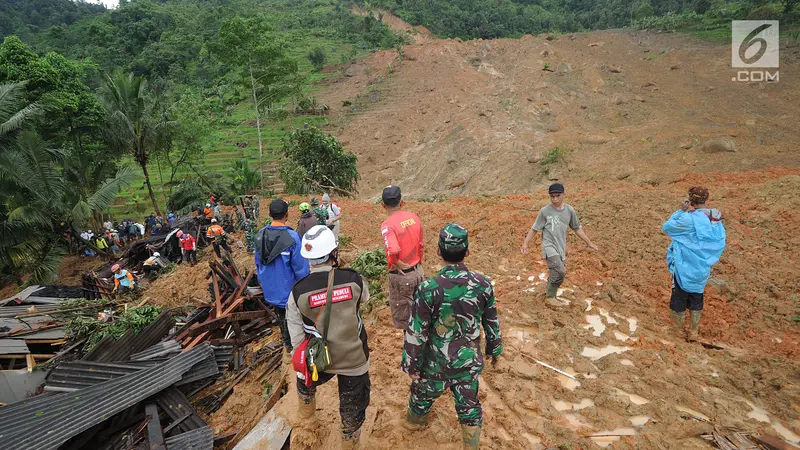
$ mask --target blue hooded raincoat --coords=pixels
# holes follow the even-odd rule
[[[700,209],[688,211],[677,210],[661,228],[672,240],[667,252],[667,264],[670,273],[674,275],[679,285],[684,291],[692,293],[703,293],[710,274],[710,269],[720,258],[726,246],[726,232],[721,220],[721,214],[715,209]]]

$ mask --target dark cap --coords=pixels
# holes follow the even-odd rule
[[[563,193],[565,192],[563,184],[559,183],[555,183],[550,185],[548,190],[549,194]]]
[[[438,244],[441,249],[451,252],[458,252],[466,250],[468,247],[468,233],[465,228],[457,224],[447,224],[440,230],[439,237],[439,242]]]
[[[288,212],[289,206],[287,202],[281,199],[275,199],[270,202],[269,208],[269,215],[274,219],[281,218],[285,216]]]
[[[395,185],[391,185],[384,188],[382,194],[382,199],[383,203],[389,206],[396,206],[400,202],[401,198],[401,191],[399,187]]]

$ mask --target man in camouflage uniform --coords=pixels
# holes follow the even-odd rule
[[[327,225],[328,216],[328,212],[325,207],[321,206],[320,201],[316,198],[312,198],[310,202],[312,209],[313,214],[317,217],[318,223],[320,225]]]
[[[254,250],[255,237],[256,237],[258,231],[253,220],[249,219],[245,219],[243,227],[245,236],[245,242],[247,250],[252,253]]]
[[[484,366],[480,343],[480,327],[483,326],[487,340],[485,352],[491,358],[493,367],[502,351],[501,334],[492,285],[485,276],[468,270],[462,260],[469,255],[467,230],[457,224],[447,224],[439,233],[438,254],[444,261],[445,267],[432,277],[422,282],[415,292],[402,357],[402,368],[412,379],[407,419],[403,425],[412,430],[422,429],[427,423],[429,413],[435,400],[449,388],[453,394],[465,449],[478,449],[482,420],[482,409],[478,397],[478,378]]]

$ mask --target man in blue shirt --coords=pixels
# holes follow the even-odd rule
[[[288,356],[292,350],[291,341],[286,322],[286,306],[287,300],[295,283],[310,274],[309,262],[301,256],[301,238],[293,229],[286,225],[288,219],[289,207],[288,203],[281,199],[275,199],[270,203],[269,214],[272,219],[272,223],[258,231],[255,240],[255,258],[257,278],[262,287],[265,301],[272,306],[280,322],[281,337]]]
[[[689,196],[684,202],[680,210],[676,211],[662,227],[663,232],[667,234],[672,240],[667,253],[667,261],[669,272],[673,275],[672,294],[670,304],[672,322],[682,331],[684,327],[686,308],[690,310],[691,323],[688,341],[696,341],[698,337],[698,330],[703,307],[705,286],[710,276],[710,268],[719,260],[726,245],[726,233],[722,221],[722,215],[718,210],[706,208],[706,203],[709,197],[708,189],[697,186],[689,189]]]

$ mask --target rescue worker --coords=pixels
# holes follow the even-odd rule
[[[207,203],[203,211],[204,216],[208,219],[213,219],[214,217],[214,213],[210,203]]]
[[[160,252],[154,252],[151,257],[147,258],[143,263],[143,271],[145,275],[150,276],[155,276],[161,268],[165,267],[165,262],[161,258]]]
[[[217,219],[213,218],[211,220],[211,224],[208,228],[206,234],[208,239],[211,240],[215,253],[218,258],[221,258],[220,247],[225,248],[229,253],[233,253],[227,242],[227,236],[223,228],[217,224]]]
[[[493,289],[490,281],[483,275],[469,270],[463,261],[469,254],[468,231],[458,224],[447,224],[440,230],[437,253],[442,258],[444,266],[437,274],[423,282],[415,292],[402,357],[401,367],[412,379],[407,417],[403,425],[412,430],[418,430],[427,425],[429,413],[435,400],[448,388],[452,392],[462,432],[464,449],[478,449],[482,424],[482,409],[478,396],[478,378],[484,366],[484,359],[480,347],[481,324],[486,337],[485,354],[491,358],[494,367],[502,351],[501,333]]]
[[[670,302],[670,313],[673,324],[683,333],[686,308],[690,310],[690,327],[688,341],[697,341],[698,331],[704,305],[704,290],[710,275],[710,269],[720,258],[726,246],[726,232],[722,222],[722,214],[716,209],[709,209],[706,204],[709,197],[709,190],[703,187],[697,186],[689,189],[688,196],[680,208],[663,224],[662,229],[672,240],[667,252],[667,264],[669,272],[672,276],[672,292]]]
[[[121,294],[135,290],[136,283],[133,275],[125,269],[121,269],[118,264],[114,264],[111,268],[114,276],[114,285],[113,294],[118,292]]]
[[[312,422],[316,407],[315,395],[317,387],[337,376],[342,428],[342,449],[354,449],[359,441],[366,410],[370,402],[369,351],[366,332],[360,313],[360,307],[369,300],[369,283],[354,269],[338,269],[338,249],[333,232],[325,226],[315,225],[302,238],[301,255],[310,261],[312,271],[293,286],[287,304],[287,319],[292,345],[295,349],[293,356],[293,367],[298,371],[297,388],[299,399],[298,416],[302,423]],[[305,348],[304,343],[309,336],[326,337],[331,363],[326,370],[318,373],[318,379],[314,382],[303,354]],[[330,274],[335,267],[332,283],[332,298],[328,300],[326,295]],[[326,301],[331,302],[330,311],[325,313]]]
[[[310,205],[313,209],[313,213],[317,220],[319,225],[327,225],[328,217],[328,213],[326,208],[321,207],[318,199],[314,197],[310,200]]]
[[[105,237],[103,235],[99,235],[95,238],[95,242],[94,242],[98,249],[104,252],[108,253],[109,246],[107,241]]]
[[[342,213],[341,210],[335,202],[332,202],[329,194],[325,193],[322,198],[322,207],[326,210],[328,218],[325,224],[333,231],[338,243],[340,232],[340,221]]]
[[[217,220],[221,220],[222,218],[222,211],[221,209],[222,203],[221,199],[218,203],[214,204],[213,209],[212,207],[213,213],[213,217],[217,219]]]
[[[560,307],[565,305],[556,298],[559,287],[563,283],[566,273],[566,238],[568,229],[571,228],[586,244],[592,251],[598,251],[597,246],[591,241],[582,228],[576,212],[571,205],[564,203],[564,186],[559,183],[553,183],[548,190],[551,203],[541,209],[526,236],[521,249],[522,254],[527,254],[529,245],[536,233],[541,231],[542,258],[546,260],[549,273],[545,300],[551,306]]]
[[[188,233],[183,233],[182,231],[178,231],[176,235],[179,239],[179,244],[181,248],[182,252],[182,258],[184,262],[189,262],[192,267],[197,263],[196,248],[196,241],[192,235]]]
[[[254,242],[255,252],[256,273],[258,280],[262,287],[265,302],[272,306],[280,322],[281,337],[285,350],[286,363],[292,350],[292,345],[286,322],[286,304],[295,283],[309,274],[309,268],[308,261],[300,253],[301,239],[299,235],[286,224],[289,214],[289,204],[281,199],[274,199],[269,206],[269,214],[273,222],[259,231]]]
[[[388,216],[381,226],[381,231],[384,241],[389,274],[389,302],[394,328],[406,329],[411,309],[412,295],[424,278],[422,264],[424,253],[424,244],[422,224],[418,216],[414,213],[402,210],[403,204],[401,191],[398,186],[391,185],[383,189],[382,196],[383,206]]]
[[[311,210],[309,203],[304,202],[299,205],[299,210],[301,214],[297,227],[296,231],[301,237],[310,229],[318,224],[316,217],[312,214]]]

